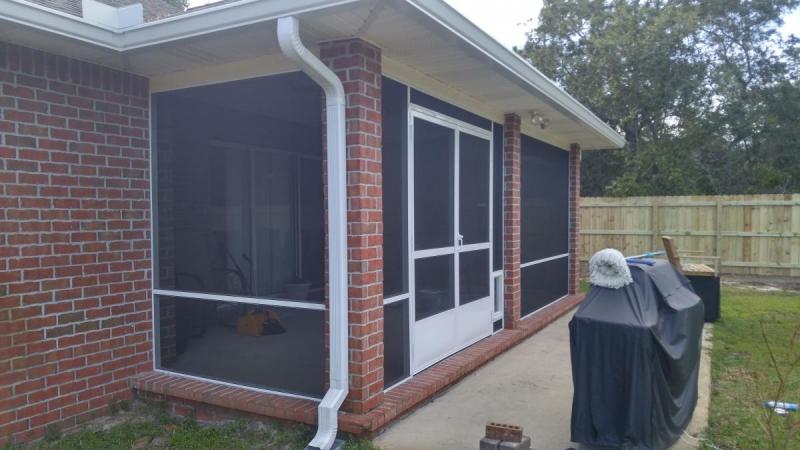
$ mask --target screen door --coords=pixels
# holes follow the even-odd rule
[[[409,218],[412,235],[409,243],[412,263],[413,344],[412,351],[412,368],[415,373],[491,334],[493,306],[490,293],[491,277],[491,133],[418,108],[412,108],[411,146],[409,167],[413,183],[409,183],[411,203]]]

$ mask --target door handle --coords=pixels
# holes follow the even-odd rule
[[[460,247],[462,247],[464,243],[464,236],[460,234],[458,234],[457,237],[457,245]]]

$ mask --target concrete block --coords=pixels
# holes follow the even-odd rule
[[[501,441],[494,439],[489,438],[485,437],[480,440],[479,450],[498,450]]]
[[[502,441],[498,447],[498,450],[530,450],[531,444],[531,438],[527,436],[522,436],[521,442],[514,442]]]

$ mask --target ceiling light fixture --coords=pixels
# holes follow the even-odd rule
[[[549,119],[547,119],[538,113],[534,109],[529,112],[531,124],[535,126],[539,126],[541,129],[545,129],[549,123]]]

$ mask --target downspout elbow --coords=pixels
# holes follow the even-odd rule
[[[293,16],[278,18],[277,30],[279,46],[284,55],[298,65],[300,69],[320,86],[324,90],[326,97],[326,104],[332,100],[340,101],[344,105],[344,88],[338,76],[332,71],[304,45],[300,37],[298,20]]]
[[[328,450],[334,445],[338,429],[338,412],[348,393],[348,329],[346,199],[346,149],[345,90],[339,77],[302,44],[300,37],[298,20],[294,17],[283,17],[278,20],[277,29],[278,40],[282,53],[323,89],[326,99],[326,130],[328,194],[328,222],[329,300],[328,304],[329,326],[329,388],[318,408],[318,430],[307,449]]]

